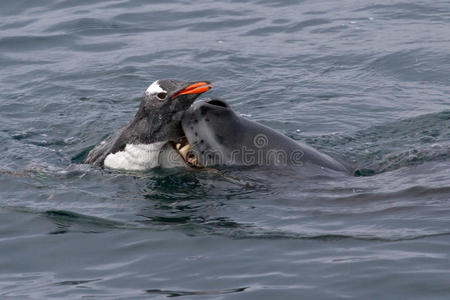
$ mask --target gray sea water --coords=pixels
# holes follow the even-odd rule
[[[178,296],[191,299],[450,299],[450,5],[449,1],[326,1],[277,1],[261,0],[241,1],[45,0],[0,1],[0,268],[0,299],[164,299]],[[210,171],[160,170],[130,174],[97,169],[81,163],[88,150],[133,117],[145,89],[152,81],[164,78],[213,81],[214,88],[206,95],[226,99],[237,112],[328,153],[343,157],[360,167],[359,176],[305,178],[291,172],[250,169]]]

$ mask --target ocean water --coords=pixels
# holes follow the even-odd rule
[[[450,3],[446,1],[280,1],[145,1],[141,0],[85,1],[61,0],[20,0],[0,2],[0,275],[0,299],[162,299],[177,297],[192,299],[450,299]],[[306,178],[293,172],[250,169],[209,171],[167,170],[156,169],[143,173],[112,172],[81,164],[88,150],[131,119],[146,88],[152,81],[164,78],[213,81],[214,88],[200,98],[217,97],[228,101],[237,112],[328,153],[342,157],[360,168],[355,176],[339,178],[328,176]]]

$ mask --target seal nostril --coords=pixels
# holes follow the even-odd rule
[[[218,106],[226,108],[228,107],[228,104],[225,102],[221,100],[216,99],[212,99],[207,101],[206,102],[212,105]]]

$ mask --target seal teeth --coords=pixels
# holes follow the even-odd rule
[[[186,161],[193,166],[199,166],[199,163],[197,157],[194,157],[196,156],[192,154],[194,153],[189,153],[188,157],[187,157]]]
[[[183,147],[179,149],[178,150],[182,157],[186,160],[187,158],[188,151],[190,150],[191,146],[188,144]]]
[[[177,143],[176,145],[176,149],[179,150],[180,150],[181,146],[181,143]]]

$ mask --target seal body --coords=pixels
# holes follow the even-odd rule
[[[225,101],[214,99],[194,103],[184,114],[181,122],[183,131],[202,166],[234,165],[243,166],[295,167],[312,168],[316,167],[345,173],[349,173],[351,169],[343,163],[303,143],[294,140],[266,126],[237,115]]]

